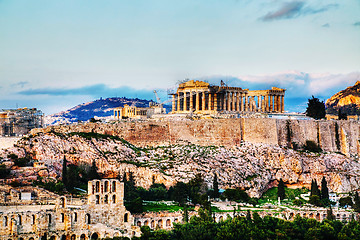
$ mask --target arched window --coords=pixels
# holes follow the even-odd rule
[[[125,213],[124,218],[124,222],[128,222],[128,213]]]
[[[22,225],[22,219],[21,215],[18,215],[18,225]]]
[[[74,222],[77,222],[77,214],[78,213],[74,212]]]
[[[34,215],[32,215],[32,224],[34,225],[36,220],[36,216]]]
[[[100,189],[100,184],[98,180],[96,183],[96,185],[95,189],[96,193],[99,193]]]
[[[100,204],[100,196],[98,195],[96,195],[96,199],[95,203],[98,204]]]
[[[112,192],[116,192],[116,183],[114,180],[112,183]]]
[[[9,217],[5,216],[4,215],[3,222],[4,227],[7,227],[8,225],[8,218]]]
[[[80,236],[80,240],[85,240],[86,238],[85,234],[83,234]]]
[[[66,198],[62,197],[60,199],[60,207],[64,208],[65,206],[65,199]]]
[[[48,214],[48,223],[51,224],[52,220],[51,214]]]
[[[113,195],[112,197],[113,203],[116,203],[116,195]]]
[[[86,224],[90,224],[91,223],[90,214],[86,214],[85,218],[85,222]]]
[[[109,190],[109,182],[107,181],[105,181],[104,185],[105,183],[105,192],[108,192]]]
[[[61,222],[63,223],[65,221],[65,217],[64,213],[61,213]]]
[[[104,203],[107,204],[108,202],[108,195],[105,195],[104,199]]]
[[[76,240],[76,236],[77,235],[73,234],[70,239],[71,240]]]
[[[163,222],[161,218],[159,221],[158,219],[158,224],[159,228],[163,228]]]
[[[166,221],[166,227],[170,227],[171,225],[171,221],[172,220],[168,219]]]

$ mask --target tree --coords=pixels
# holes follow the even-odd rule
[[[306,110],[306,115],[313,118],[318,119],[326,118],[325,117],[326,114],[324,101],[320,101],[319,99],[312,96],[312,98],[308,99],[308,106]]]
[[[89,180],[98,179],[100,179],[100,177],[98,173],[98,170],[96,165],[95,160],[93,160],[92,165],[89,172],[88,177],[89,175]]]
[[[354,211],[358,212],[359,214],[360,212],[360,199],[358,194],[356,191],[354,198],[354,206],[353,204]]]
[[[330,205],[329,209],[327,211],[326,219],[332,221],[336,220],[336,219],[333,213],[331,205]]]
[[[312,180],[311,187],[311,191],[310,196],[315,196],[315,195],[319,197],[320,199],[320,191],[318,187],[317,182],[316,180]]]
[[[329,194],[327,185],[327,181],[326,181],[325,177],[322,178],[321,187],[321,200],[328,200],[329,198]]]
[[[214,192],[213,193],[213,197],[215,198],[219,198],[219,194],[218,181],[217,175],[218,174],[214,173],[213,188]]]
[[[68,181],[67,166],[67,161],[65,155],[63,159],[62,174],[62,181],[65,187],[67,188],[68,186]]]
[[[281,178],[278,184],[278,189],[276,190],[278,190],[277,194],[278,198],[282,199],[281,200],[285,199],[285,186],[283,181],[282,178]]]
[[[7,168],[5,164],[0,164],[0,178],[3,179],[9,176],[10,172],[10,169]]]
[[[347,113],[346,112],[342,112],[341,109],[339,109],[338,114],[338,120],[347,120],[348,116],[347,118]]]

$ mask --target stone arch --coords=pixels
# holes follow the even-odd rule
[[[306,213],[303,213],[303,218],[306,218],[307,217]]]
[[[152,228],[152,230],[155,226],[155,221],[153,219],[150,224],[150,228]]]
[[[124,216],[124,222],[128,222],[128,213],[125,213]]]
[[[343,214],[342,220],[347,220],[347,218],[348,218],[346,214]]]
[[[116,202],[116,197],[115,193],[112,197],[112,203],[115,204]]]
[[[63,213],[61,213],[61,222],[64,223],[65,219],[65,214]]]
[[[289,218],[291,221],[294,217],[294,213],[292,212],[290,212],[289,217]]]
[[[6,227],[8,226],[8,218],[9,217],[5,216],[3,218],[3,226]]]
[[[36,216],[34,215],[32,215],[32,225],[34,225],[36,221]]]
[[[76,240],[76,235],[74,234],[72,235],[71,236],[70,240]]]
[[[218,221],[220,222],[223,221],[223,216],[220,216]]]
[[[19,240],[24,240],[24,238],[20,237]]]
[[[95,195],[95,204],[100,204],[100,196],[99,195]]]
[[[50,237],[50,240],[56,240],[56,236],[54,235]]]
[[[61,208],[65,208],[66,204],[66,198],[64,197],[60,197],[59,201],[59,205]]]
[[[105,180],[104,185],[104,189],[105,193],[109,192],[109,181],[107,180]]]
[[[18,225],[22,225],[22,217],[19,213],[17,217],[18,222],[17,223]]]
[[[100,181],[96,181],[95,186],[95,192],[98,193],[100,192]]]
[[[322,220],[320,218],[320,213],[318,213],[315,215],[315,219],[318,221]]]
[[[78,215],[77,217],[77,212],[74,212],[74,222],[77,222],[77,219]]]
[[[116,181],[112,181],[112,192],[116,192]]]
[[[336,219],[339,220],[340,219],[340,215],[339,212],[336,216]]]
[[[52,222],[52,215],[51,214],[47,214],[47,219],[49,224],[53,223]]]
[[[166,227],[171,227],[171,221],[172,220],[168,219],[166,221]]]
[[[141,221],[137,221],[137,226],[141,227]]]
[[[148,220],[145,220],[144,223],[145,226],[148,226],[149,224]]]
[[[179,219],[178,221],[178,218],[175,218],[174,221],[176,223],[178,223]]]
[[[91,217],[89,213],[88,212],[85,216],[85,223],[87,224],[91,224]]]
[[[322,220],[326,219],[326,216],[328,215],[324,214],[322,216]]]
[[[34,238],[32,237],[30,237],[29,240],[34,240]]]
[[[309,218],[314,218],[314,214],[312,213],[310,213],[309,216]]]
[[[100,236],[96,233],[93,233],[91,236],[91,240],[97,240],[99,237]]]
[[[159,228],[163,228],[163,222],[161,218],[160,220],[158,220],[157,226],[158,224]]]
[[[86,240],[86,235],[85,234],[81,234],[80,239],[81,240]]]

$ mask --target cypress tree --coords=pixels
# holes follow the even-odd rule
[[[69,186],[68,185],[68,181],[67,166],[67,161],[65,155],[64,156],[63,160],[62,173],[62,181],[65,187]]]
[[[316,180],[312,180],[311,187],[311,191],[310,196],[315,196],[313,195],[319,196],[320,199],[320,191],[317,184]]]
[[[213,188],[214,191],[213,196],[215,198],[219,198],[219,194],[218,181],[217,175],[218,174],[214,173]]]
[[[324,176],[321,183],[321,200],[325,199],[329,199],[329,194],[327,184],[327,182]]]
[[[282,179],[283,178],[281,178],[278,185],[278,194],[277,192],[278,197],[282,200],[285,199],[285,188],[284,183]]]
[[[326,219],[332,221],[336,220],[336,219],[333,213],[331,205],[330,206],[330,207],[327,211]]]
[[[360,199],[358,194],[356,191],[354,198],[354,207],[353,207],[356,212],[360,213]]]
[[[92,165],[89,172],[89,179],[91,180],[96,179],[100,179],[100,177],[98,173],[98,171],[95,161],[95,159],[92,163]]]

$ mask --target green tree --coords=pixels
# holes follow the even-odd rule
[[[320,101],[319,99],[312,96],[312,98],[308,99],[308,105],[306,111],[306,115],[313,118],[318,119],[326,118],[325,117],[326,114],[324,101]]]
[[[348,206],[352,206],[354,205],[352,201],[352,198],[349,196],[341,198],[340,197],[339,204],[342,208],[343,207]]]
[[[90,168],[90,170],[88,176],[89,180],[98,179],[100,179],[100,174],[99,176],[98,170],[94,159]]]
[[[311,187],[311,189],[310,196],[314,196],[315,195],[319,197],[320,199],[321,193],[320,195],[320,191],[318,187],[316,179],[314,180],[312,180]]]
[[[327,181],[326,181],[325,177],[322,178],[321,187],[321,200],[325,206],[326,206],[330,205],[329,194],[329,193],[327,185]]]
[[[9,176],[10,172],[10,169],[7,168],[5,164],[0,164],[0,178],[3,179]]]
[[[278,184],[277,194],[278,198],[282,199],[281,200],[285,199],[285,186],[283,181],[282,178],[281,178]]]
[[[334,216],[333,211],[331,205],[330,205],[329,209],[327,211],[326,219],[332,221],[336,220],[335,215]]]
[[[346,112],[342,112],[341,109],[339,109],[338,114],[338,119],[341,120],[347,120],[348,117]]]
[[[216,173],[214,173],[213,188],[214,193],[213,191],[213,197],[215,198],[219,198],[219,191],[218,182],[218,178]]]
[[[63,159],[62,172],[62,181],[65,187],[68,188],[68,181],[67,166],[67,161],[65,155]]]
[[[354,207],[353,205],[354,211],[355,211],[359,213],[360,213],[360,199],[358,193],[359,192],[355,192],[354,199]]]

